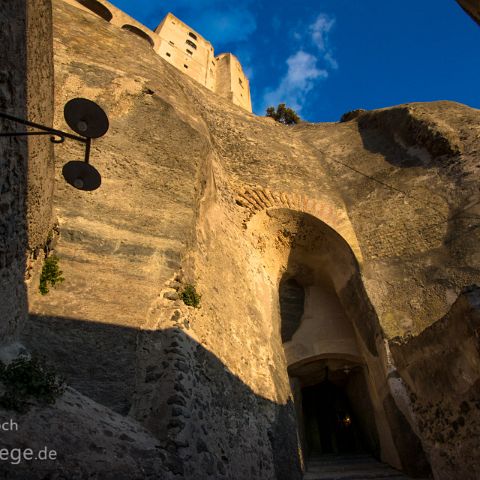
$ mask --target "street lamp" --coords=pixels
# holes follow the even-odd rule
[[[70,161],[63,166],[62,173],[67,183],[80,190],[87,191],[93,191],[101,186],[101,174],[89,163],[92,139],[101,137],[107,133],[109,126],[109,120],[103,109],[94,102],[83,98],[76,98],[68,101],[64,108],[64,116],[68,125],[77,135],[48,127],[4,113],[0,112],[0,117],[38,130],[36,131],[0,133],[0,137],[30,136],[37,135],[51,135],[51,143],[62,143],[67,139],[75,140],[85,145],[84,161]]]

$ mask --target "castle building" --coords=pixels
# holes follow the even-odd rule
[[[173,15],[172,13],[168,13],[156,29],[155,32],[160,38],[160,43],[157,51],[159,55],[180,70],[211,90],[215,91],[216,66],[213,45],[199,34]]]
[[[238,59],[232,53],[225,53],[215,56],[214,49],[211,43],[190,27],[172,14],[168,13],[156,29],[152,31],[126,14],[106,0],[64,0],[70,4],[94,14],[149,43],[156,53],[172,65],[205,87],[250,112],[252,111],[249,81]]]

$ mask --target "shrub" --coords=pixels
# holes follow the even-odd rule
[[[58,260],[56,256],[52,255],[52,256],[46,258],[43,266],[40,278],[39,290],[42,295],[46,295],[49,291],[49,285],[54,288],[58,284],[64,281],[64,278],[61,276],[63,272],[59,269]]]
[[[0,382],[3,383],[5,391],[0,397],[0,406],[6,409],[13,410],[24,413],[28,410],[32,399],[39,401],[46,404],[53,404],[57,398],[64,392],[65,387],[63,379],[58,378],[53,369],[44,365],[46,364],[38,359],[30,359],[21,357],[6,365],[0,362]]]
[[[345,113],[341,116],[340,121],[341,122],[347,122],[352,120],[358,117],[363,113],[367,111],[363,109],[357,109]]]
[[[198,307],[200,303],[201,295],[197,293],[194,285],[188,284],[184,287],[184,288],[180,295],[182,300],[187,306],[191,306],[196,308]]]
[[[277,121],[286,125],[298,124],[301,120],[297,113],[292,109],[288,107],[284,103],[280,103],[276,110],[273,106],[266,108],[266,116],[270,117]]]

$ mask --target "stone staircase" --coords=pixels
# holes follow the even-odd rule
[[[310,457],[306,463],[306,471],[304,476],[304,480],[368,480],[372,479],[379,480],[386,480],[390,479],[401,480],[407,480],[411,478],[387,465],[380,462],[368,455],[324,455]]]

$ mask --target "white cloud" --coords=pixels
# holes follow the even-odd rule
[[[333,70],[337,70],[339,67],[337,60],[334,58],[331,52],[329,52],[324,55],[324,59],[328,67]]]
[[[324,13],[320,13],[312,24],[304,30],[304,34],[293,32],[293,37],[301,46],[296,53],[290,56],[286,61],[288,69],[276,88],[267,90],[263,97],[264,107],[284,103],[298,111],[301,111],[308,94],[319,82],[328,78],[330,71],[337,70],[339,66],[330,45],[330,34],[335,24],[335,18]],[[314,49],[316,53],[310,53],[306,50]]]
[[[339,66],[337,61],[330,46],[330,37],[329,35],[335,25],[336,21],[334,17],[324,13],[320,13],[312,24],[308,27],[309,39],[317,49],[326,65],[326,67],[332,70],[337,70]]]
[[[328,53],[328,35],[332,29],[335,24],[335,19],[332,17],[324,13],[320,13],[314,23],[310,25],[308,30],[311,36],[312,41],[316,46],[320,52],[324,52]]]
[[[264,97],[265,106],[276,105],[280,103],[284,103],[298,111],[301,111],[303,103],[307,95],[312,90],[317,80],[328,78],[328,70],[317,68],[317,57],[302,50],[300,50],[288,58],[286,62],[288,69],[286,74],[279,83],[278,87],[274,90],[267,91]]]

